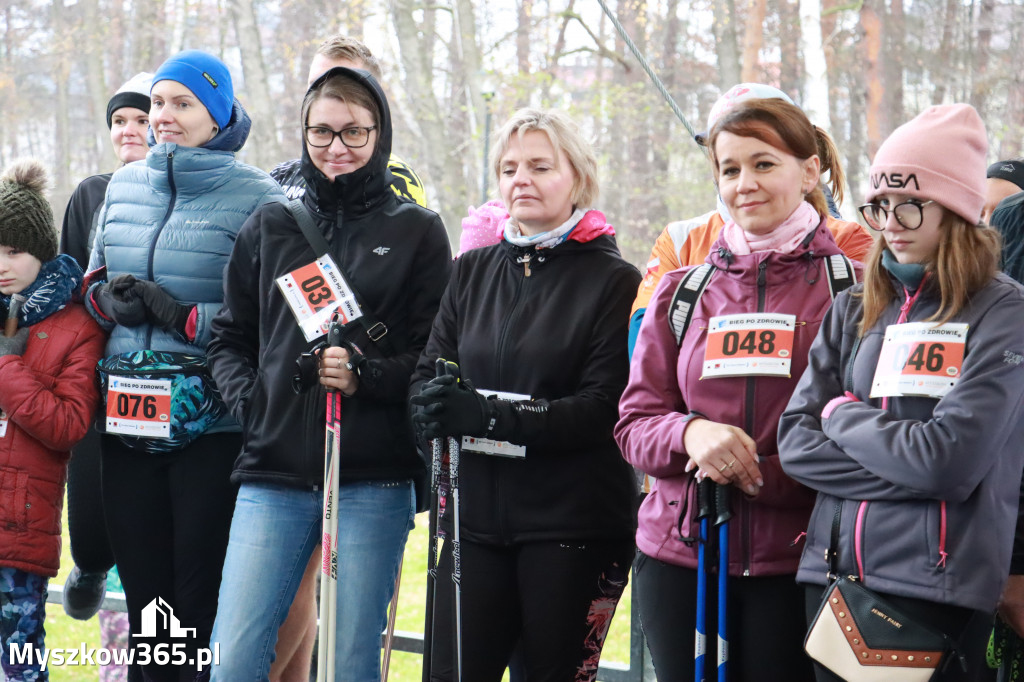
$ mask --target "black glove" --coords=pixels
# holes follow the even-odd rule
[[[137,282],[134,276],[126,273],[115,277],[110,280],[97,286],[93,291],[93,299],[102,314],[119,325],[127,327],[134,327],[142,324],[146,321],[143,303],[134,288]]]
[[[22,356],[25,350],[29,336],[29,327],[21,327],[13,337],[7,337],[0,334],[0,356],[9,355],[15,355]]]
[[[444,375],[433,379],[423,385],[419,394],[410,398],[410,403],[423,408],[412,415],[413,422],[422,429],[423,436],[428,439],[450,436],[486,436],[492,423],[487,399],[475,391],[470,383],[450,375]]]
[[[134,289],[141,298],[145,309],[145,318],[153,325],[169,331],[175,331],[185,337],[185,327],[194,306],[181,304],[168,294],[156,283],[144,280],[137,280]]]

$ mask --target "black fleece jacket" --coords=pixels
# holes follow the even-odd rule
[[[620,256],[613,238],[606,235],[584,243],[569,241],[540,252],[513,246],[508,241],[466,253],[457,260],[428,343],[418,363],[412,390],[433,376],[438,356],[458,363],[463,376],[481,390],[527,394],[534,400],[517,402],[490,400],[491,413],[497,416],[492,437],[527,446],[523,460],[464,452],[460,468],[461,527],[465,538],[495,544],[554,539],[630,539],[635,528],[635,479],[612,437],[618,402],[628,380],[627,329],[630,309],[641,274]],[[522,260],[530,258],[529,275]]]
[[[366,166],[330,181],[312,163],[304,148],[302,166],[308,188],[302,200],[330,245],[331,255],[361,298],[361,303],[386,325],[393,354],[383,358],[378,347],[364,348],[372,358],[360,373],[360,385],[353,396],[342,401],[340,471],[344,480],[422,478],[426,469],[415,448],[405,403],[411,373],[424,346],[451,268],[451,252],[445,228],[436,214],[392,193],[387,165],[391,146],[391,122],[387,104],[379,85],[365,72],[337,68],[320,77],[325,78],[339,70],[360,78],[376,95],[383,114],[377,148]],[[208,350],[209,367],[225,401],[243,427],[244,443],[231,480],[238,482],[260,481],[313,489],[322,485],[326,392],[317,384],[298,395],[291,388],[297,357],[317,344],[306,341],[274,280],[314,260],[315,254],[284,204],[270,204],[255,212],[241,229],[225,275],[225,305],[213,322],[213,339]]]

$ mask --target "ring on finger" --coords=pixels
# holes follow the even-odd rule
[[[730,465],[726,464],[723,464],[722,466],[718,468],[718,471],[721,472],[725,470]]]
[[[341,369],[342,367],[342,361],[340,357],[338,357],[337,360],[337,369]]]
[[[726,467],[730,468],[734,467],[733,466],[736,462],[735,458],[734,460],[726,465]]]

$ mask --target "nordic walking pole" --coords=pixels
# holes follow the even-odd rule
[[[331,682],[335,679],[334,658],[336,635],[337,555],[337,538],[338,522],[335,507],[339,477],[336,457],[339,447],[340,396],[329,390],[327,394],[325,450],[324,506],[322,520],[322,547],[317,682]]]
[[[729,555],[729,520],[732,516],[730,505],[731,485],[716,485],[714,492],[714,501],[717,515],[714,522],[718,529],[719,539],[718,612],[718,623],[717,662],[718,682],[727,682],[728,651],[727,608],[728,604],[727,593]]]
[[[326,393],[324,503],[322,521],[322,551],[318,648],[317,682],[333,682],[335,675],[336,612],[338,549],[337,539],[338,523],[336,508],[338,490],[340,483],[340,472],[337,462],[340,445],[341,395],[329,389]],[[340,326],[334,320],[328,333],[327,343],[331,346],[342,346]]]
[[[405,558],[401,558],[399,565],[393,595],[389,608],[389,612],[385,634],[385,643],[383,656],[381,678],[383,682],[387,682],[389,673],[390,660],[394,641],[394,634],[402,572],[402,568]]]
[[[459,465],[461,444],[460,437],[448,436],[449,458],[449,473],[453,513],[452,556],[453,566],[452,579],[454,584],[455,634],[454,644],[455,654],[454,666],[455,674],[455,682],[462,682],[462,647],[463,641],[461,599],[461,564],[460,541]],[[460,374],[458,365],[453,362],[446,362],[446,372],[460,381]]]
[[[705,675],[707,600],[707,547],[709,536],[709,518],[713,513],[713,480],[705,478],[698,483],[697,494],[698,507],[697,518],[699,522],[697,588],[695,654],[695,682],[704,682]]]
[[[436,592],[439,502],[438,492],[442,466],[444,439],[434,437],[431,441],[431,503],[429,515],[429,535],[427,583],[424,634],[424,649],[422,663],[422,682],[429,682],[430,678],[432,647],[433,621],[435,598]],[[439,357],[436,363],[436,376],[444,376],[446,362]]]

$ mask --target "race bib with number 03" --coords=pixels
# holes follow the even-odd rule
[[[870,393],[871,398],[903,396],[918,396],[940,398],[949,392],[957,383],[961,374],[969,325],[965,323],[948,323],[940,325],[926,322],[915,322],[887,326]]]
[[[106,432],[149,438],[170,438],[171,379],[128,379],[120,377],[111,377],[107,390],[106,413]]]
[[[307,342],[318,338],[328,332],[334,313],[338,313],[343,324],[359,317],[361,313],[355,295],[331,256],[327,254],[310,263],[280,277],[275,280],[294,316]]]
[[[752,376],[767,376],[790,377],[796,316],[792,315],[769,313],[751,313],[712,317],[709,323],[703,368],[701,378]]]
[[[8,419],[6,414],[0,409],[0,438],[5,438],[8,425]]]

